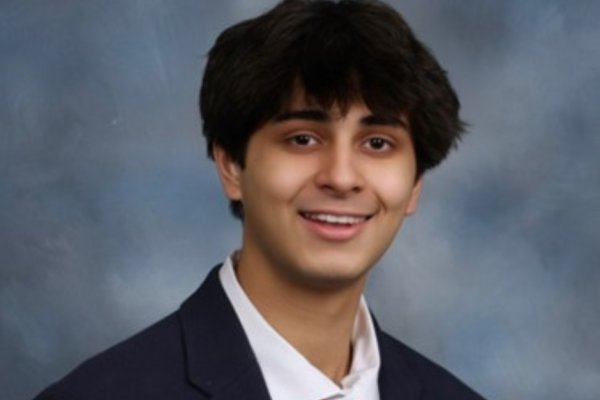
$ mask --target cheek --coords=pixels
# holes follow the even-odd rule
[[[256,160],[252,167],[248,172],[243,184],[245,192],[253,197],[259,198],[263,201],[287,201],[293,199],[302,189],[310,179],[311,173],[306,163],[298,163],[288,157],[284,159],[273,157],[266,157],[260,160]]]
[[[389,210],[396,209],[403,212],[410,200],[414,186],[414,178],[411,173],[395,172],[388,172],[389,170],[380,171],[372,181],[372,186],[376,192],[379,198]]]

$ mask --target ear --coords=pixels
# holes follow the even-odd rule
[[[414,185],[412,189],[408,205],[406,211],[406,215],[409,216],[415,213],[418,207],[418,202],[420,198],[422,190],[423,182],[423,176],[421,175],[417,180]]]
[[[222,147],[215,145],[213,148],[213,155],[215,162],[215,164],[224,192],[230,201],[241,201],[242,197],[241,184],[241,175],[242,171],[241,168]]]

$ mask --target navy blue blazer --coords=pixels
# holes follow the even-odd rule
[[[270,400],[269,394],[259,366],[243,329],[222,287],[215,267],[198,290],[182,304],[179,310],[138,334],[85,362],[64,378],[38,395],[35,400],[201,400]],[[375,323],[381,356],[379,383],[381,400],[484,400],[448,372],[385,333]]]

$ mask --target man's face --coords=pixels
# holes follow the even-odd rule
[[[415,180],[416,168],[415,155],[406,119],[399,116],[397,120],[387,120],[372,114],[363,103],[353,104],[344,116],[336,108],[325,112],[297,98],[287,111],[275,117],[252,135],[248,144],[244,170],[236,164],[220,149],[215,149],[216,162],[227,196],[232,200],[241,200],[244,208],[242,258],[254,272],[266,271],[268,275],[315,287],[334,287],[364,281],[367,272],[386,251],[405,217],[416,210],[421,184]]]

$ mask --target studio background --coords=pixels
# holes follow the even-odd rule
[[[142,329],[173,310],[199,285],[208,271],[238,245],[240,226],[230,217],[212,165],[206,158],[197,109],[197,95],[206,53],[219,32],[234,22],[256,15],[274,4],[273,0],[101,0],[1,0],[0,5],[0,399],[29,399],[88,357]],[[371,306],[385,329],[446,367],[491,400],[596,400],[600,398],[600,111],[600,2],[593,0],[391,0],[445,66],[461,98],[470,133],[445,164],[428,175],[419,212],[407,221],[396,241],[372,275],[368,291]]]

